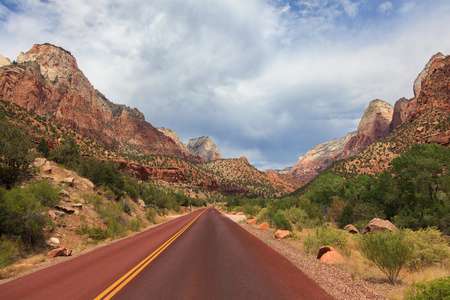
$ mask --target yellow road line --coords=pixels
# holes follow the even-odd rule
[[[136,276],[149,264],[163,251],[176,239],[194,223],[207,209],[206,209],[197,216],[177,233],[168,240],[156,250],[127,273],[94,299],[95,300],[105,299],[104,300],[110,299],[130,281]]]

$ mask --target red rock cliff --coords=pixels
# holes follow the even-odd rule
[[[30,51],[20,54],[17,60],[18,64],[0,67],[0,98],[17,104],[26,109],[51,118],[70,127],[80,133],[94,139],[98,142],[111,148],[128,153],[139,154],[163,154],[172,155],[192,161],[202,161],[201,158],[183,152],[173,140],[157,130],[150,123],[146,122],[143,115],[139,110],[130,108],[124,105],[118,105],[111,102],[93,87],[77,65],[76,59],[67,50],[48,44],[34,45]]]

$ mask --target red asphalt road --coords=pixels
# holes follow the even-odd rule
[[[183,233],[141,272],[114,295],[113,299],[332,299],[320,287],[292,264],[288,260],[225,216],[214,209],[208,209]],[[174,235],[204,210],[200,210],[116,243],[101,248],[68,261],[17,279],[0,286],[0,299],[91,299],[95,298]]]

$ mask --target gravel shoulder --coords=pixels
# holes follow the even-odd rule
[[[255,226],[244,223],[239,223],[243,228],[256,237],[267,244],[273,249],[286,257],[297,267],[315,281],[329,294],[336,299],[386,299],[374,290],[374,286],[367,282],[359,279],[353,280],[347,272],[334,266],[321,263],[314,257],[308,255],[299,249],[290,244],[288,240],[277,240],[274,236],[272,230],[258,230]]]

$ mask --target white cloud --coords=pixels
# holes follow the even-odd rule
[[[378,11],[383,14],[386,15],[388,15],[392,13],[394,9],[392,2],[388,1],[386,1],[378,6]]]

